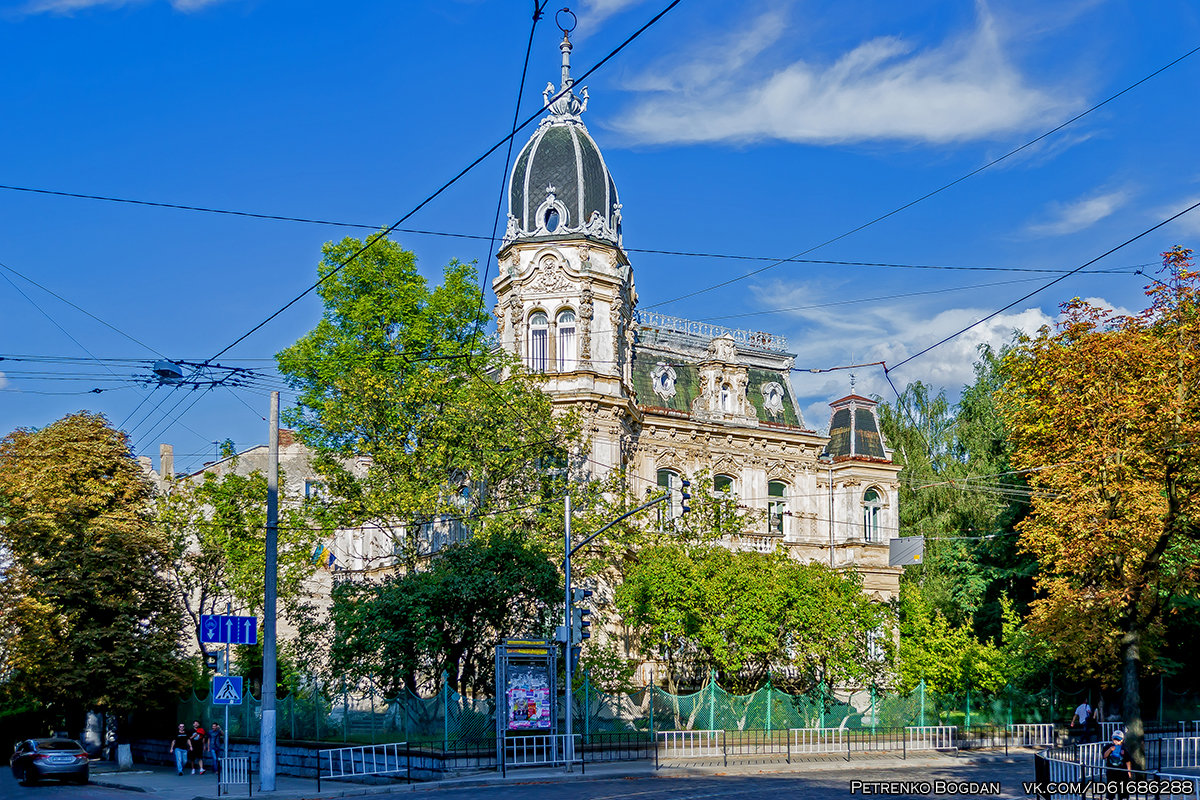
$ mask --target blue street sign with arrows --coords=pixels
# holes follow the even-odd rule
[[[257,618],[250,616],[212,615],[202,615],[200,619],[200,641],[204,643],[236,644],[241,645],[257,645]]]

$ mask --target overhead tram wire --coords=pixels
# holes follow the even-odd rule
[[[397,220],[345,259],[317,281],[211,357],[210,362],[224,354],[256,332],[330,279],[374,245],[376,241],[385,237],[448,189],[516,135],[516,130],[502,138]],[[672,0],[669,4],[577,79],[576,82],[584,80],[614,57],[679,4],[683,0]],[[570,87],[558,92],[536,112],[528,117],[518,126],[518,131],[535,120]]]
[[[1197,46],[1146,76],[1033,139],[969,172],[888,212],[878,216],[856,227],[798,253],[792,259],[799,258],[843,239],[904,211],[957,185],[1023,151],[1106,105],[1200,51],[1200,46]],[[655,308],[673,303],[721,288],[757,275],[788,262],[790,258],[778,261],[707,287],[650,305],[648,308]]]
[[[974,266],[947,264],[915,264],[879,261],[790,258],[741,254],[624,247],[624,252],[724,260],[771,262],[777,264],[791,263],[817,265],[926,270],[1023,272],[1038,273],[1056,273],[1066,271],[1062,269],[1013,266]],[[8,189],[67,197],[183,210],[207,213],[232,215],[270,220],[379,231],[385,225],[350,222],[340,222],[289,216],[222,209],[68,192],[0,185],[0,190]],[[391,232],[482,241],[494,241],[494,235],[488,235],[394,227]],[[1115,270],[1094,270],[1094,274],[1108,273]]]
[[[485,254],[483,275],[479,285],[479,301],[476,312],[477,320],[467,349],[468,359],[474,350],[482,324],[482,318],[487,288],[487,280],[496,240],[500,216],[508,189],[509,174],[513,145],[519,128],[520,112],[537,23],[542,19],[549,0],[533,0],[533,12],[515,105],[511,131],[507,141],[507,146],[499,193],[486,255]]]
[[[1106,257],[1137,241],[1199,207],[1199,201],[1115,246],[1068,272],[1051,280],[1043,285],[1001,307],[995,311],[954,333],[890,366],[885,366],[885,375],[923,355],[1036,295]]]

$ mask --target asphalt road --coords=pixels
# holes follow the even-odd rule
[[[1022,781],[1032,780],[1032,757],[1019,754],[1012,762],[975,763],[949,761],[940,766],[874,766],[865,763],[861,768],[813,769],[804,772],[757,774],[752,769],[696,775],[665,769],[652,776],[587,780],[507,782],[501,785],[467,786],[423,785],[415,792],[404,786],[386,796],[448,800],[718,800],[725,797],[731,800],[829,800],[880,795],[882,788],[901,782],[934,784],[887,793],[889,797],[912,798],[945,797],[984,797],[1023,798]],[[6,767],[0,770],[0,800],[136,800],[154,795],[157,800],[190,800],[198,794],[212,794],[185,780],[175,792],[173,783],[150,794],[93,785],[81,786],[48,781],[31,787],[19,785]],[[935,781],[957,782],[999,782],[999,795],[984,790],[937,793]],[[855,787],[853,781],[862,781],[865,786]],[[299,800],[299,795],[289,794],[290,800]]]
[[[716,800],[721,797],[739,800],[829,800],[869,795],[852,792],[852,781],[878,782],[915,781],[1000,782],[1000,794],[968,793],[952,795],[929,793],[890,794],[891,797],[920,798],[943,796],[1023,798],[1022,781],[1032,780],[1032,759],[1019,756],[1015,763],[991,763],[937,767],[838,770],[797,774],[735,774],[700,776],[672,776],[665,770],[655,777],[551,784],[526,784],[437,790],[433,792],[439,800],[573,800]]]

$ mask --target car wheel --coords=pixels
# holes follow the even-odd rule
[[[23,772],[23,784],[27,786],[32,786],[37,782],[38,776],[35,770],[27,768]]]

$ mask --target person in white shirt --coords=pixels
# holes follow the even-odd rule
[[[1075,710],[1071,723],[1071,727],[1081,726],[1085,725],[1092,712],[1091,706],[1084,700]]]

